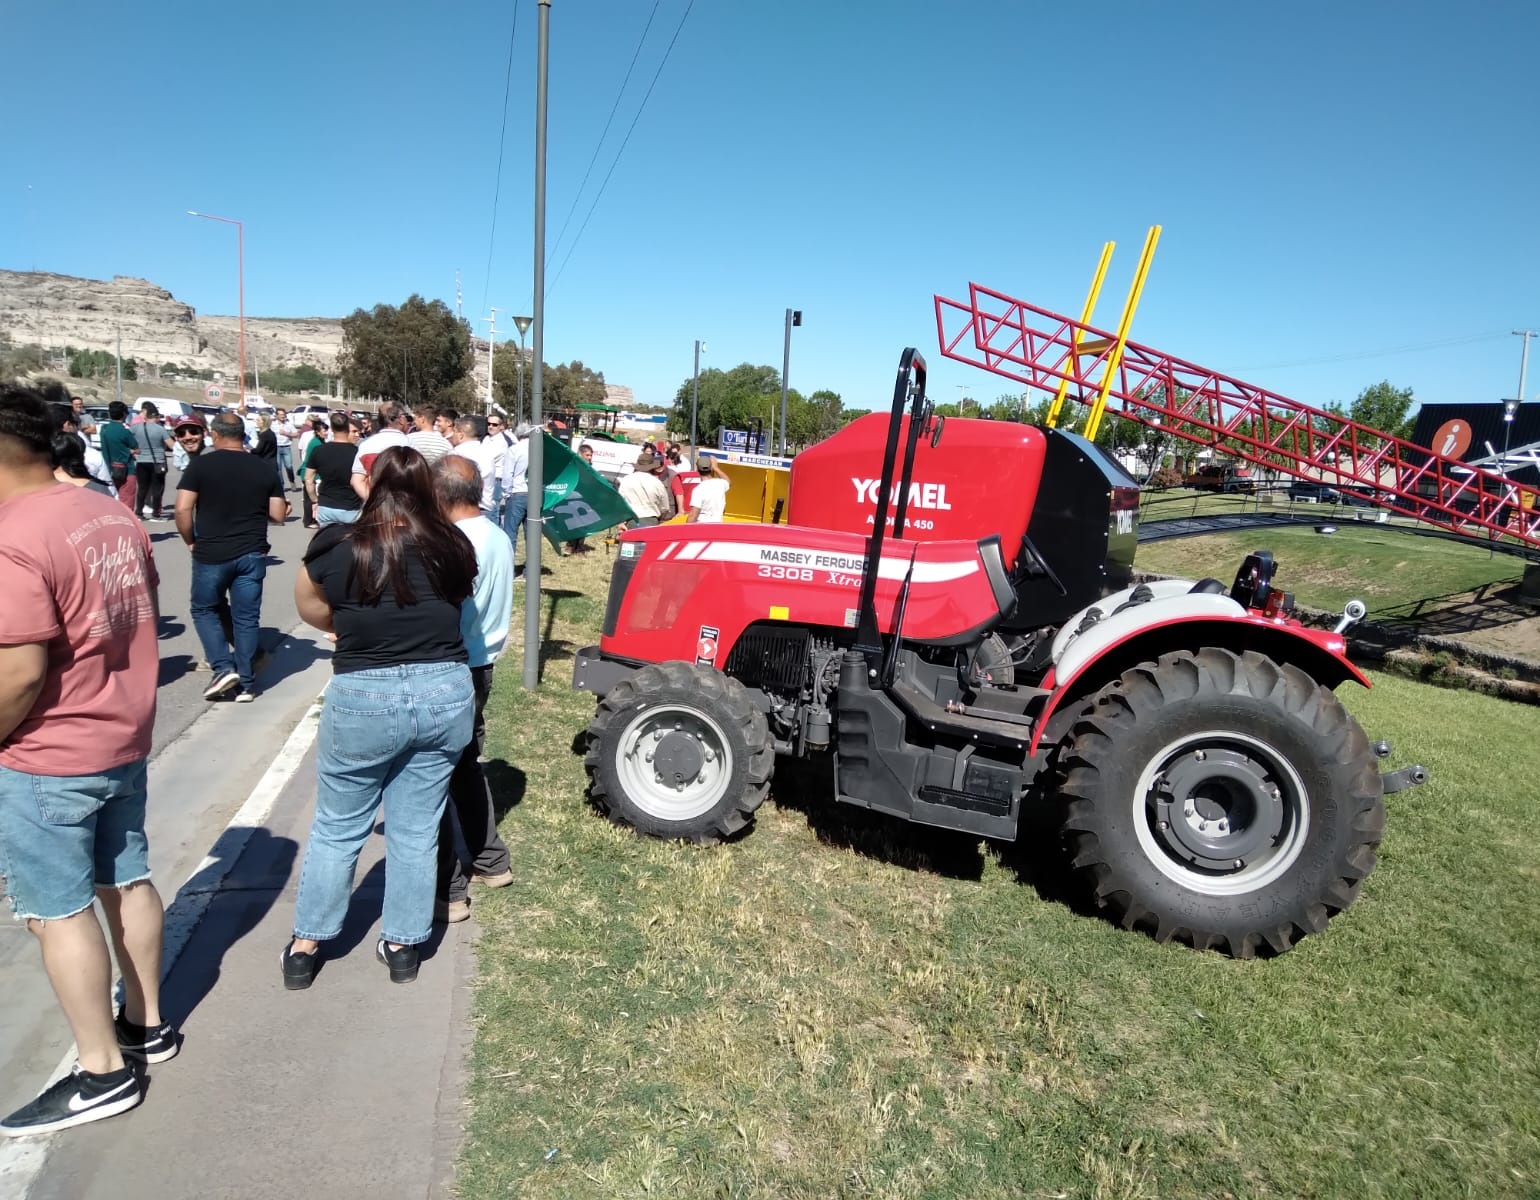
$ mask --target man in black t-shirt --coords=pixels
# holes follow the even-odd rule
[[[330,416],[331,440],[315,448],[310,457],[306,477],[306,488],[312,490],[318,524],[323,527],[332,524],[352,523],[357,520],[363,502],[352,486],[352,473],[357,454],[356,426],[345,412],[336,412]]]
[[[210,422],[214,450],[190,460],[178,484],[175,512],[176,529],[192,551],[191,617],[215,677],[204,693],[206,700],[223,696],[238,688],[238,702],[255,699],[254,662],[256,656],[266,554],[269,549],[267,524],[282,524],[291,511],[271,464],[245,452],[245,428],[238,414],[221,413]],[[233,634],[227,638],[219,613],[227,603]]]

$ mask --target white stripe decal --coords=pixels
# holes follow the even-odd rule
[[[847,573],[860,572],[864,566],[860,556],[809,549],[805,547],[753,543],[722,542],[718,543],[692,543],[679,552],[678,558],[748,564],[776,564],[834,570]],[[982,569],[979,560],[975,558],[943,562],[915,561],[913,573],[913,583],[942,583],[968,577]],[[879,579],[901,581],[909,572],[909,558],[884,555],[879,570]]]

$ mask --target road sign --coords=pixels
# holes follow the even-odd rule
[[[205,387],[205,395],[208,400],[216,403],[221,400],[223,393],[221,388],[217,384],[211,383]]]

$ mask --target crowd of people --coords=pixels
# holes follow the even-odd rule
[[[513,881],[485,773],[484,709],[511,623],[518,530],[529,528],[528,426],[444,409],[414,413],[388,402],[371,416],[339,412],[293,424],[283,410],[257,416],[184,412],[167,419],[148,401],[131,424],[127,407],[114,401],[99,429],[62,387],[50,397],[17,385],[0,391],[0,584],[9,599],[0,614],[0,868],[15,915],[30,928],[78,1048],[75,1069],[0,1122],[7,1137],[47,1132],[125,1112],[143,1099],[141,1064],[174,1058],[180,1038],[158,1007],[163,903],[151,880],[144,820],[158,681],[159,576],[146,523],[165,520],[168,470],[179,467],[170,514],[191,558],[190,616],[212,674],[205,698],[257,699],[256,657],[270,530],[294,516],[288,491],[303,491],[305,527],[315,531],[294,587],[298,615],[336,644],[318,738],[316,805],[281,975],[287,990],[310,988],[329,941],[339,936],[361,851],[383,807],[387,880],[376,954],[394,983],[414,980],[433,923],[467,919],[472,883],[500,887]],[[690,521],[722,520],[728,480],[707,455],[693,478],[681,445],[648,443],[619,487],[641,527],[683,515]],[[109,937],[124,979],[123,1004],[114,1009]]]

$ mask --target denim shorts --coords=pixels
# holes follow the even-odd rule
[[[146,761],[140,760],[96,775],[48,776],[18,772],[0,765],[0,874],[4,874],[10,902],[16,919],[61,920],[91,907],[97,887],[121,887],[150,878],[144,828],[146,800]]]

